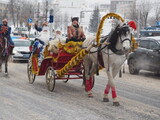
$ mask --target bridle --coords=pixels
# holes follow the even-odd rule
[[[107,37],[103,39],[100,41],[104,41],[99,44],[101,45],[99,45],[97,50],[95,51],[90,52],[90,54],[102,51],[104,49],[107,47],[108,47],[108,51],[110,48],[113,53],[112,54],[122,55],[127,54],[130,52],[131,47],[130,48],[127,52],[121,49],[114,48],[110,43],[109,40],[111,38]],[[122,39],[121,35],[118,33],[119,34],[118,37],[120,37],[120,42],[122,45],[125,41],[129,41],[130,45],[131,46],[131,41],[132,35],[131,33],[131,38],[130,39],[128,38]],[[107,43],[109,44],[105,44],[102,48],[103,43]],[[105,54],[109,54],[109,52],[106,53],[105,51]]]

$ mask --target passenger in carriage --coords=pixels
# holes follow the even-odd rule
[[[53,40],[61,40],[62,38],[61,30],[60,29],[56,29],[55,32],[55,34]]]
[[[48,47],[48,51],[52,52],[57,54],[58,52],[58,43],[65,44],[66,40],[62,37],[61,30],[60,29],[56,29],[55,31],[55,35],[53,39],[54,40],[49,41]]]
[[[40,31],[40,35],[37,40],[36,38],[35,41],[33,45],[33,49],[35,50],[38,49],[39,50],[38,57],[38,65],[40,66],[43,59],[44,59],[43,52],[43,51],[45,47],[46,44],[47,46],[50,39],[50,34],[49,29],[48,22],[44,21],[46,22],[43,22],[42,27],[38,27],[37,23],[35,24],[35,28],[39,33]],[[34,51],[33,52],[34,54]]]
[[[44,21],[42,24],[42,27],[38,27],[38,24],[37,26],[38,23],[35,23],[35,26],[34,26],[36,30],[40,32],[43,31],[48,31],[48,22]]]
[[[79,26],[78,21],[79,18],[78,17],[74,17],[70,20],[72,20],[72,23],[69,27],[68,25],[67,31],[68,35],[67,38],[66,43],[70,41],[78,42],[82,41],[83,42],[86,38],[84,33],[83,30],[82,26]]]

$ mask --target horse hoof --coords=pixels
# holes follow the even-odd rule
[[[113,102],[113,106],[120,106],[120,103],[118,102]]]
[[[109,102],[109,99],[107,98],[103,98],[103,102]]]
[[[90,92],[88,95],[89,98],[92,98],[93,96],[92,92],[91,94]]]

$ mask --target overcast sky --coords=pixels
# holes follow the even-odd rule
[[[90,4],[95,3],[105,3],[109,4],[110,2],[110,0],[85,0],[86,2]]]

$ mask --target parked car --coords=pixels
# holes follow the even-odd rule
[[[29,48],[31,44],[31,41],[30,40],[22,39],[14,39],[13,41],[15,45],[14,49],[13,50],[13,54],[15,54],[11,56],[13,57],[11,58],[13,62],[18,60],[22,61],[26,60],[25,61],[29,59],[30,53],[30,48]]]
[[[31,34],[28,34],[28,39],[32,41],[34,41],[36,37],[37,36],[33,33],[29,33]]]
[[[138,44],[139,42],[139,47],[133,52],[130,53],[128,57],[128,61],[129,69],[130,74],[138,74],[140,70],[145,70],[154,72],[159,73],[160,71],[160,36],[158,37],[146,37],[137,39]]]
[[[20,28],[15,28],[12,33],[14,35],[20,35],[23,34],[21,35],[25,34],[24,35],[28,34],[28,29],[25,27],[18,27]]]

